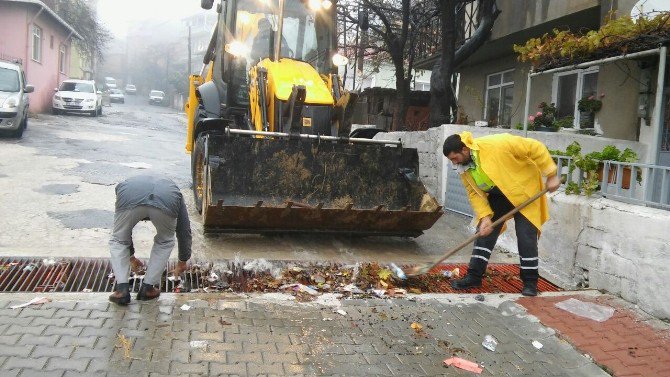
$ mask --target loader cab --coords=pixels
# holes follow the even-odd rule
[[[249,70],[265,58],[275,59],[275,46],[276,38],[281,38],[280,49],[278,55],[279,59],[288,58],[306,62],[311,65],[320,73],[326,74],[337,72],[330,58],[335,48],[335,5],[329,0],[229,0],[224,3],[221,19],[226,27],[219,28],[220,51],[224,51],[220,74],[222,79],[228,86],[228,105],[241,108],[249,106]],[[283,1],[283,19],[280,20],[280,1]],[[282,33],[277,32],[281,25]]]

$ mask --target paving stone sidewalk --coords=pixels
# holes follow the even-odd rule
[[[484,303],[474,301],[471,295],[421,295],[412,300],[406,299],[322,300],[326,305],[292,302],[287,295],[271,294],[256,296],[220,295],[162,295],[158,301],[139,303],[134,300],[126,308],[107,303],[107,294],[41,294],[52,299],[50,303],[18,309],[9,306],[28,301],[37,294],[1,294],[0,302],[0,376],[143,376],[294,375],[429,375],[466,376],[474,373],[443,366],[443,360],[454,355],[477,362],[483,367],[482,376],[608,376],[597,365],[526,313],[524,309],[513,301],[518,295],[487,295]],[[481,343],[486,334],[494,335],[499,343],[494,353],[484,349]],[[544,346],[538,350],[532,344],[534,339]],[[423,327],[418,331],[410,326],[415,322]],[[190,310],[182,310],[183,305],[191,306]],[[341,306],[328,306],[340,302]]]

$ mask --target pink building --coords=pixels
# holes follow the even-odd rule
[[[72,38],[82,38],[75,30],[42,2],[37,0],[0,0],[0,59],[8,60],[21,59],[26,76],[27,82],[35,87],[35,91],[30,95],[30,111],[34,113],[50,111],[52,97],[55,89],[63,80],[68,78],[70,60],[71,44]]]

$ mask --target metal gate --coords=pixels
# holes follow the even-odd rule
[[[470,205],[466,189],[463,185],[458,173],[449,166],[446,169],[446,191],[444,208],[448,210],[470,216],[473,216],[474,213]],[[446,160],[444,164],[449,164]]]

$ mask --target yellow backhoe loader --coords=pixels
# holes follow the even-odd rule
[[[400,142],[350,137],[352,110],[358,96],[343,90],[336,66],[346,64],[347,59],[337,53],[336,34],[336,6],[333,0],[226,0],[217,5],[218,21],[209,44],[200,75],[190,75],[190,93],[185,107],[188,118],[186,150],[191,153],[194,197],[206,232],[266,233],[275,232],[320,232],[371,235],[417,236],[433,225],[442,214],[441,208],[419,180],[419,164],[417,150],[403,147]],[[201,0],[202,8],[211,9],[214,0]]]

